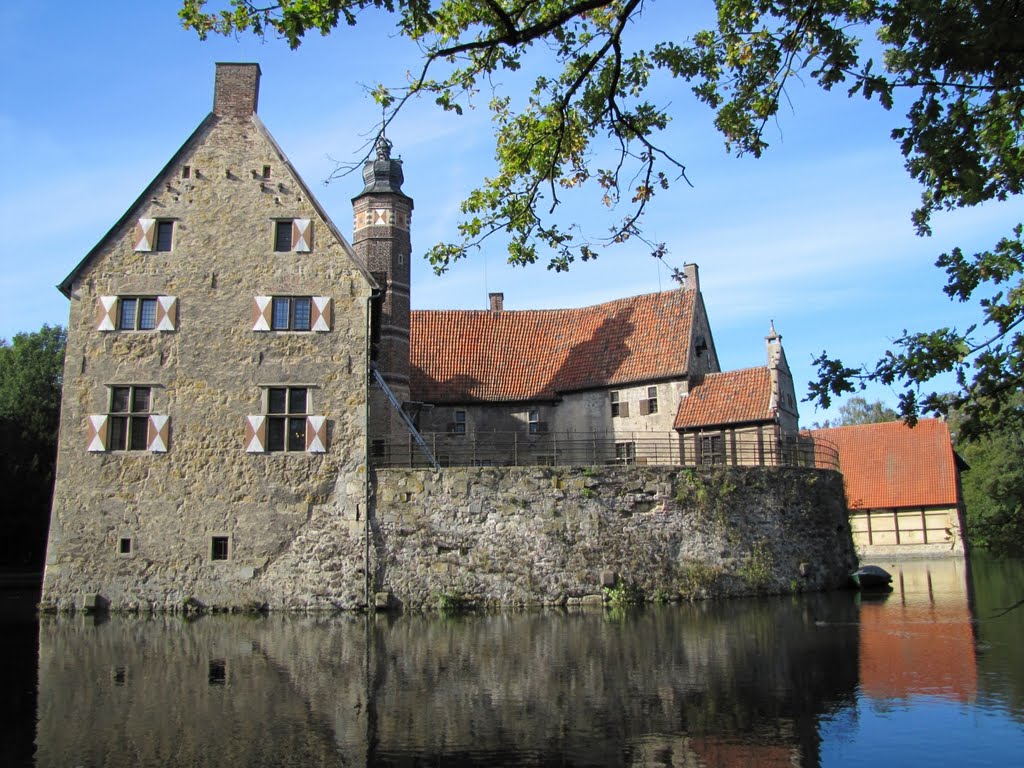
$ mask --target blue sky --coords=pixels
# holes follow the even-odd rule
[[[344,233],[350,233],[350,200],[362,187],[354,176],[323,185],[336,160],[354,160],[380,115],[364,86],[403,83],[407,70],[418,69],[417,48],[394,34],[389,17],[377,15],[355,28],[310,38],[295,52],[279,41],[219,38],[201,42],[178,26],[175,0],[119,1],[97,4],[39,0],[0,4],[0,147],[0,338],[67,321],[68,303],[55,287],[99,240],[209,111],[216,61],[257,61],[262,69],[259,115]],[[769,320],[775,319],[801,396],[813,374],[812,357],[826,349],[853,365],[875,361],[902,331],[965,326],[977,320],[974,306],[951,303],[942,292],[943,276],[933,265],[938,254],[960,244],[968,252],[990,246],[1024,216],[1021,200],[936,217],[932,238],[916,238],[909,220],[920,191],[907,176],[890,133],[901,114],[796,80],[788,86],[788,104],[766,133],[771,148],[759,159],[728,156],[705,107],[696,104],[680,82],[656,82],[654,94],[676,114],[663,142],[686,166],[693,188],[680,182],[656,197],[643,225],[649,239],[667,243],[671,265],[696,262],[722,365],[729,369],[763,364]],[[565,274],[508,266],[499,242],[437,277],[414,255],[412,299],[415,308],[485,308],[489,291],[504,291],[506,309],[578,306],[673,287],[664,270],[639,241],[615,248]],[[484,92],[478,108],[461,117],[443,114],[429,103],[415,103],[388,132],[405,168],[405,191],[414,198],[413,247],[417,254],[454,233],[461,197],[493,168],[492,136]],[[636,34],[681,38],[694,24],[680,16],[677,2],[651,2]],[[610,223],[594,192],[568,201],[563,216],[599,236]],[[831,416],[804,403],[800,414],[804,426]],[[875,387],[865,394],[895,404],[895,393]],[[529,82],[508,74],[500,83],[514,90]]]

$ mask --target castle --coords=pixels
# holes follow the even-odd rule
[[[796,399],[780,336],[770,328],[766,366],[722,373],[694,265],[687,265],[681,288],[578,309],[507,311],[499,293],[480,311],[410,311],[412,200],[402,191],[403,169],[383,141],[363,171],[364,188],[353,200],[354,226],[350,245],[257,116],[260,70],[257,64],[217,64],[213,109],[132,205],[58,287],[71,300],[58,463],[42,600],[54,606],[158,604],[202,592],[212,601],[285,603],[281,595],[317,571],[315,593],[331,593],[332,604],[354,605],[362,584],[372,582],[368,514],[377,466],[633,464],[774,464],[785,441],[798,439]]]

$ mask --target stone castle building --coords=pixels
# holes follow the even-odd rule
[[[213,109],[118,221],[58,287],[71,300],[57,474],[44,584],[43,602],[56,607],[164,605],[199,595],[208,603],[286,605],[298,591],[339,607],[363,602],[384,551],[372,549],[368,505],[372,504],[374,468],[398,464],[772,464],[782,441],[797,434],[796,401],[779,334],[770,329],[765,367],[722,373],[694,265],[687,265],[682,288],[578,309],[512,311],[496,293],[481,311],[410,311],[411,199],[402,191],[403,169],[383,141],[363,172],[364,188],[353,200],[354,226],[350,245],[257,116],[260,70],[256,64],[217,64]]]

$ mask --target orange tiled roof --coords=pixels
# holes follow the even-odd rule
[[[907,427],[902,421],[812,430],[810,435],[832,441],[839,449],[840,467],[844,475],[848,505],[852,508],[887,508],[953,505],[957,503],[956,471],[955,460],[947,424],[937,419],[921,419],[914,428]]]
[[[724,424],[733,424],[771,420],[774,416],[772,405],[771,379],[768,367],[756,367],[726,372],[706,374],[680,402],[674,425],[675,429],[683,429]]]
[[[675,290],[632,297],[578,309],[509,311],[422,310],[411,312],[410,329],[411,397],[426,402],[512,401],[552,399],[558,393],[686,375],[696,291]]]

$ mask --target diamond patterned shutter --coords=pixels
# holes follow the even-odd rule
[[[266,296],[258,296],[254,298],[252,315],[253,327],[254,331],[271,331],[272,297]]]
[[[176,330],[177,322],[177,301],[176,297],[170,296],[157,296],[157,310],[155,331],[172,331]]]
[[[252,453],[261,453],[266,451],[266,417],[263,415],[248,415],[245,427],[245,439],[246,451]]]
[[[116,331],[117,296],[102,296],[98,298],[97,317],[97,330],[102,331]]]
[[[135,231],[135,251],[152,251],[154,248],[154,241],[156,230],[156,219],[150,218],[140,218],[137,223]]]
[[[312,223],[310,219],[294,219],[292,223],[292,249],[297,252],[310,252],[312,239]]]
[[[306,451],[312,453],[326,453],[327,437],[327,426],[326,417],[322,416],[306,416]]]
[[[165,415],[151,414],[149,417],[147,435],[147,450],[153,452],[162,453],[168,451],[169,425],[169,416]]]
[[[319,332],[327,332],[331,330],[332,320],[332,306],[330,297],[320,297],[314,296],[312,299],[311,330]]]
[[[106,451],[107,428],[107,422],[108,418],[106,414],[89,415],[89,422],[87,430],[87,450],[90,452],[102,452]]]

